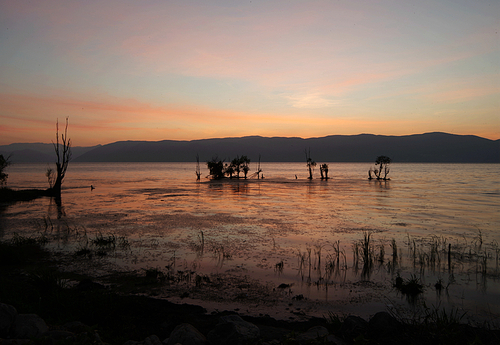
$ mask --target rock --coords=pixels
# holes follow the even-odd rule
[[[167,345],[174,345],[178,343],[185,345],[199,345],[206,344],[206,337],[202,334],[193,326],[189,324],[185,323],[177,326],[172,332],[168,340]]]
[[[331,334],[326,337],[326,342],[327,344],[336,345],[347,345],[347,343],[343,341],[343,340],[339,338],[334,335]]]
[[[96,331],[92,331],[94,332],[85,332],[75,335],[75,340],[71,343],[78,344],[96,344],[94,345],[104,344],[101,339],[99,335]]]
[[[123,345],[164,345],[156,335],[152,335],[142,340],[144,341],[136,341],[130,340],[124,343]]]
[[[63,330],[52,330],[45,333],[44,336],[46,336],[55,340],[61,340],[70,338],[74,338],[75,334],[71,332]]]
[[[309,329],[309,330],[304,333],[298,335],[295,339],[299,344],[303,344],[313,342],[311,341],[316,340],[322,338],[326,338],[329,334],[329,332],[325,327],[321,326],[316,326]]]
[[[9,334],[16,318],[18,314],[16,308],[8,304],[0,303],[0,338],[6,338]]]
[[[28,344],[32,341],[29,339],[1,339],[1,345],[23,345]]]
[[[17,316],[12,329],[12,338],[21,339],[27,339],[40,336],[48,330],[48,327],[44,320],[35,314],[19,314]]]
[[[379,337],[393,336],[401,331],[401,323],[391,315],[386,312],[378,312],[369,320],[368,327],[368,332],[372,335]]]
[[[208,333],[208,339],[212,344],[229,345],[240,345],[249,343],[259,338],[260,334],[259,328],[253,324],[245,321],[240,317],[236,315],[230,315],[221,317],[219,322],[213,330]]]
[[[74,333],[80,333],[90,331],[91,328],[83,323],[79,321],[72,321],[74,322],[69,322],[63,325],[63,329],[64,329],[67,331]]]
[[[340,332],[341,332],[344,338],[349,339],[353,339],[361,334],[365,334],[367,330],[368,326],[368,322],[360,317],[351,315],[347,317],[344,321],[341,326]]]
[[[99,283],[93,282],[91,279],[87,278],[82,280],[81,280],[76,287],[79,290],[84,291],[88,291],[103,290],[107,288],[103,285]]]

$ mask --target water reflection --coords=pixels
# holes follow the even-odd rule
[[[248,183],[242,182],[240,184],[239,180],[237,183],[234,183],[230,184],[230,187],[233,193],[236,194],[248,194],[250,189]]]
[[[51,197],[49,203],[48,211],[47,213],[49,217],[55,214],[56,214],[57,219],[61,219],[61,218],[66,216],[65,210],[63,204],[62,206],[62,201],[61,197]]]
[[[369,183],[374,185],[375,186],[386,189],[390,189],[391,188],[390,183],[392,181],[385,180],[387,181],[381,180],[371,179],[373,180],[369,180]]]
[[[309,298],[332,299],[342,289],[361,286],[383,285],[394,295],[392,285],[398,273],[407,280],[414,273],[424,282],[428,290],[423,293],[432,300],[439,298],[444,303],[460,301],[461,290],[468,299],[471,291],[498,291],[498,247],[491,243],[498,238],[498,198],[476,192],[487,187],[450,185],[436,170],[433,179],[423,179],[410,167],[391,181],[366,181],[363,170],[358,177],[351,177],[352,165],[336,165],[330,170],[339,169],[333,176],[350,176],[326,180],[294,180],[295,165],[286,165],[288,178],[282,178],[269,167],[265,180],[236,180],[196,182],[191,169],[188,176],[175,175],[174,180],[156,179],[145,179],[152,174],[145,167],[141,177],[129,182],[126,167],[121,173],[125,182],[120,180],[110,171],[108,176],[99,170],[87,178],[100,185],[90,198],[82,195],[82,189],[68,189],[63,193],[64,201],[49,200],[49,208],[45,199],[35,203],[19,205],[1,214],[9,218],[9,228],[29,235],[41,229],[32,225],[43,217],[50,217],[54,223],[53,234],[64,242],[67,225],[84,228],[93,236],[100,231],[127,237],[132,245],[128,253],[118,253],[120,264],[135,268],[171,266],[172,258],[177,258],[178,270],[195,269],[200,277],[215,271],[226,271],[244,265],[248,273],[263,276],[270,272],[276,286],[282,283],[293,284],[295,292]],[[457,283],[444,282],[442,292],[433,291],[436,281],[453,273],[457,275]],[[373,232],[366,254],[359,245],[367,228]],[[478,225],[482,229],[483,245],[479,246]],[[358,255],[354,254],[353,243],[358,243]],[[158,171],[166,171],[169,165],[165,163]],[[154,238],[162,245],[149,245]],[[463,171],[472,167],[462,165],[458,170]],[[276,245],[269,245],[271,237],[276,240]],[[5,221],[0,219],[0,232]],[[487,264],[482,263],[481,258],[487,258]],[[440,236],[433,241],[431,234]]]

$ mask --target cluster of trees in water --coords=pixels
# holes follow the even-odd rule
[[[209,170],[209,174],[207,177],[217,180],[227,178],[241,178],[240,173],[243,172],[243,177],[244,179],[256,177],[257,179],[264,178],[260,166],[260,156],[259,159],[259,165],[256,172],[249,176],[247,172],[251,171],[249,166],[251,161],[247,156],[243,155],[244,156],[238,156],[229,162],[226,162],[216,157],[206,163]],[[385,181],[389,180],[388,175],[390,171],[389,166],[391,162],[391,158],[384,156],[378,156],[375,162],[375,167],[371,167],[368,172],[368,180],[376,179]],[[313,180],[313,172],[317,164],[310,156],[310,152],[305,151],[306,157],[306,164],[309,174],[307,179]],[[329,179],[328,172],[329,172],[329,168],[328,164],[324,163],[319,166],[320,170],[321,180],[325,180]],[[201,173],[199,165],[199,157],[197,156],[198,165],[196,170],[197,180],[201,180]]]
[[[240,174],[242,171],[245,179],[247,179],[250,168],[249,165],[251,161],[246,155],[238,156],[229,162],[225,162],[217,157],[212,158],[212,160],[207,162],[207,166],[209,170],[209,176],[213,179],[221,179],[226,177],[231,178],[240,178]],[[250,177],[257,177],[257,179],[260,179],[262,170],[260,168],[260,163],[259,167],[255,173]],[[198,180],[201,178],[197,171]]]

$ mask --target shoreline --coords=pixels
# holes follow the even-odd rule
[[[248,344],[302,344],[295,341],[313,327],[323,327],[328,333],[346,344],[356,343],[357,339],[394,345],[405,339],[419,340],[413,343],[441,343],[458,344],[457,339],[482,339],[485,344],[500,340],[500,330],[474,327],[462,323],[452,312],[447,314],[429,314],[429,319],[425,321],[397,319],[396,315],[376,313],[373,318],[366,319],[351,315],[340,315],[332,313],[319,317],[310,316],[303,310],[297,310],[294,319],[282,320],[263,313],[257,316],[245,315],[246,311],[229,303],[217,304],[226,308],[211,311],[199,305],[188,303],[186,298],[173,302],[152,296],[146,296],[144,292],[155,293],[162,285],[158,277],[147,273],[140,275],[127,273],[114,275],[114,283],[103,285],[87,275],[61,270],[61,259],[45,250],[33,239],[18,239],[16,243],[0,242],[0,303],[14,306],[19,314],[36,314],[46,321],[49,331],[63,330],[65,323],[79,322],[98,332],[103,343],[122,344],[130,340],[141,341],[153,335],[162,340],[168,338],[179,325],[188,323],[206,337],[218,326],[223,316],[235,315],[259,328],[260,332],[259,338]],[[369,324],[378,315],[393,324],[390,333],[378,334]],[[324,344],[326,337],[308,344]],[[123,289],[127,283],[132,290]],[[449,338],[443,338],[447,333]]]

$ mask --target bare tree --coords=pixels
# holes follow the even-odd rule
[[[199,156],[197,153],[196,158],[197,162],[196,171],[197,181],[200,181],[201,177],[201,171],[199,161]]]
[[[313,179],[313,173],[312,171],[315,166],[316,166],[316,162],[311,159],[310,155],[310,151],[309,149],[309,154],[306,150],[305,152],[306,156],[306,163],[309,171],[309,175],[308,179]]]
[[[61,196],[61,188],[63,180],[65,176],[72,153],[71,152],[71,139],[69,139],[67,135],[68,123],[68,118],[67,116],[64,134],[59,135],[59,129],[58,120],[56,123],[56,142],[53,144],[57,159],[56,164],[56,174],[55,181],[53,185],[50,190],[54,196],[59,197]]]

